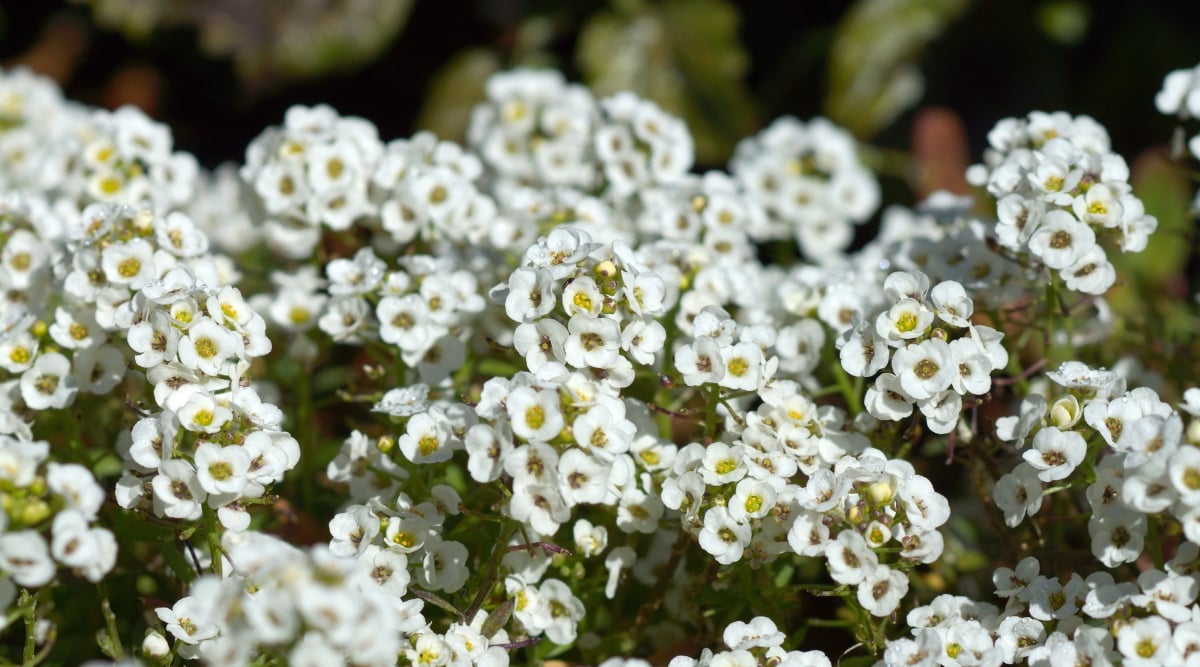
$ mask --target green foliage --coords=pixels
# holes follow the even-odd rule
[[[627,89],[653,100],[670,112],[684,117],[695,140],[697,161],[705,165],[726,160],[737,140],[755,130],[754,103],[743,81],[750,61],[737,33],[739,18],[736,8],[724,0],[671,0],[661,3],[626,3],[591,18],[581,31],[576,59],[586,82],[598,95],[608,95]]]
[[[916,104],[922,95],[923,81],[917,62],[924,48],[940,34],[968,5],[967,0],[859,0],[841,21],[830,52],[829,73],[829,89],[825,99],[825,111],[829,118],[861,138],[869,137],[888,125],[901,113]]]

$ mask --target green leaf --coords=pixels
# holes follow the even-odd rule
[[[511,616],[516,604],[516,598],[508,598],[490,613],[482,628],[481,634],[486,638],[490,638],[506,625]]]
[[[830,87],[825,100],[825,113],[830,119],[848,129],[860,139],[867,138],[888,125],[901,113],[915,104],[922,94],[923,80],[916,63],[923,49],[939,35],[967,6],[967,0],[859,0],[839,23],[831,50],[829,69]]]
[[[1191,185],[1184,170],[1168,161],[1162,153],[1147,153],[1137,158],[1131,166],[1133,191],[1142,201],[1148,214],[1157,217],[1158,223],[1156,231],[1151,235],[1146,249],[1140,253],[1109,252],[1110,259],[1117,268],[1119,278],[1124,276],[1150,282],[1148,286],[1158,292],[1169,279],[1181,273],[1187,260],[1189,245],[1185,241],[1192,227],[1188,212],[1191,204]]]
[[[425,96],[425,102],[417,120],[417,128],[432,132],[441,138],[461,141],[465,136],[472,108],[485,99],[485,84],[488,78],[501,67],[500,60],[495,52],[484,48],[473,48],[457,53],[434,77]]]
[[[596,13],[583,28],[575,56],[586,83],[601,97],[628,89],[655,101],[666,110],[685,119],[696,142],[696,160],[704,165],[725,162],[737,141],[755,130],[755,110],[742,79],[749,65],[748,55],[738,36],[739,15],[735,7],[725,0],[671,0],[653,4],[628,3],[617,11]]]

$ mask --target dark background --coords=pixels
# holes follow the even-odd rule
[[[128,66],[148,66],[160,75],[159,106],[153,115],[172,126],[178,148],[193,152],[207,166],[241,158],[245,145],[266,126],[278,123],[290,104],[327,102],[342,112],[372,119],[385,139],[410,135],[430,80],[453,55],[472,45],[489,45],[504,52],[521,20],[531,15],[553,13],[557,36],[549,46],[570,79],[580,79],[572,58],[576,29],[588,15],[608,5],[593,1],[565,3],[514,0],[433,2],[418,0],[404,30],[376,62],[307,82],[284,82],[251,90],[237,76],[228,60],[213,60],[198,49],[195,30],[180,27],[160,30],[138,44],[113,31],[94,27],[88,7],[60,1],[3,2],[0,62],[10,62],[32,48],[50,21],[74,16],[83,27],[83,55],[64,87],[69,98],[104,106],[108,82]],[[922,104],[946,106],[960,113],[967,127],[972,157],[977,160],[988,130],[998,118],[1035,110],[1065,110],[1092,115],[1111,130],[1115,149],[1131,160],[1140,150],[1167,142],[1174,124],[1154,111],[1153,96],[1168,71],[1200,63],[1197,23],[1187,5],[1120,2],[1090,2],[1090,19],[1082,39],[1070,45],[1053,40],[1037,23],[1046,2],[975,1],[932,42],[918,60],[927,82]],[[746,79],[757,105],[760,126],[785,113],[805,118],[820,114],[826,84],[828,49],[837,23],[851,2],[784,2],[765,0],[738,4],[742,17],[740,35],[752,62]],[[913,111],[909,111],[872,140],[884,146],[906,149]]]

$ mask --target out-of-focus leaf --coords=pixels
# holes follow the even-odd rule
[[[431,131],[442,138],[460,140],[465,136],[472,108],[484,99],[484,88],[486,80],[500,68],[500,58],[490,49],[476,48],[460,52],[453,58],[435,75],[425,96],[425,101],[417,120],[418,128]]]
[[[695,139],[697,162],[713,164],[725,161],[738,139],[754,131],[755,117],[751,97],[742,79],[750,61],[737,33],[739,16],[734,6],[725,0],[669,0],[654,4],[630,4],[621,11],[596,13],[585,25],[580,36],[576,58],[587,84],[601,97],[627,89],[651,99],[670,112],[683,117]]]
[[[1117,272],[1118,283],[1107,296],[1115,311],[1127,317],[1144,317],[1154,312],[1145,301],[1150,295],[1166,295],[1172,291],[1170,283],[1182,277],[1190,245],[1187,241],[1191,232],[1191,220],[1188,213],[1191,206],[1191,186],[1186,173],[1171,163],[1160,153],[1147,153],[1132,162],[1131,181],[1135,194],[1143,201],[1147,213],[1157,218],[1157,229],[1150,237],[1146,249],[1140,253],[1122,253],[1118,249],[1107,253]],[[1167,312],[1168,317],[1161,322],[1162,330],[1167,335],[1178,327]],[[1174,305],[1169,297],[1162,307]]]
[[[496,634],[508,621],[511,616],[516,604],[516,598],[509,598],[502,603],[495,609],[491,613],[483,625],[481,633],[485,638],[490,638]]]
[[[1040,29],[1052,39],[1066,45],[1073,45],[1079,43],[1086,35],[1090,20],[1090,7],[1079,0],[1055,0],[1044,4],[1038,9],[1037,20]]]
[[[915,63],[923,49],[944,30],[947,25],[966,8],[968,0],[859,0],[839,23],[830,54],[830,87],[825,102],[825,112],[830,119],[848,129],[861,139],[867,138],[893,121],[895,117],[917,102],[923,91],[923,78]]]
[[[263,0],[252,2],[231,0],[72,0],[90,6],[97,23],[121,30],[131,41],[152,38],[163,28],[174,26],[192,27],[197,30],[201,48],[210,54],[231,57],[240,75],[253,86],[277,85],[281,80],[311,78],[371,61],[386,49],[406,25],[415,0],[375,0],[350,3],[333,0]]]

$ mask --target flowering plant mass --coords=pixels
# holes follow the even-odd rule
[[[426,133],[385,141],[371,122],[324,106],[294,107],[247,146],[243,164],[208,171],[174,146],[171,131],[130,106],[109,112],[68,102],[51,82],[20,69],[0,72],[0,629],[7,663],[58,664],[104,657],[120,664],[489,666],[539,663],[623,665],[1200,665],[1200,402],[1193,343],[1162,353],[1163,331],[1122,317],[1109,296],[1131,286],[1123,257],[1146,250],[1158,228],[1099,121],[1041,111],[997,121],[980,162],[967,171],[975,196],[938,192],[913,209],[889,205],[871,239],[860,233],[882,207],[882,188],[852,135],[825,119],[781,118],[739,144],[727,169],[695,173],[693,141],[685,122],[630,92],[602,98],[550,71],[514,70],[492,76],[462,145]],[[1171,72],[1154,104],[1184,124],[1200,116],[1200,73]],[[1129,356],[1129,340],[1159,355]],[[1200,135],[1185,145],[1200,160]]]

